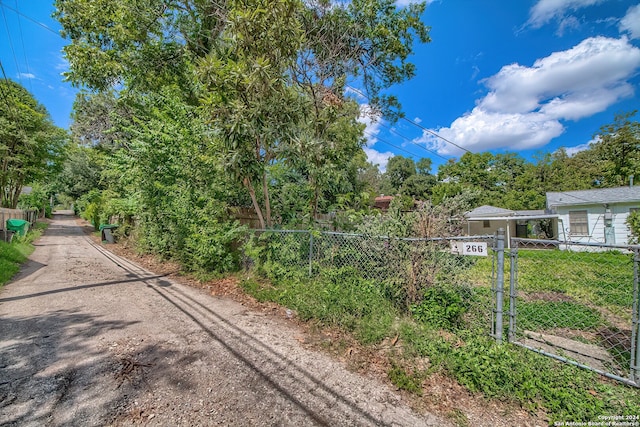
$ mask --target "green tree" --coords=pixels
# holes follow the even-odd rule
[[[372,107],[392,118],[400,115],[398,101],[384,93],[387,88],[414,76],[416,67],[409,61],[415,40],[428,42],[428,29],[420,20],[425,4],[397,8],[393,0],[356,0],[341,4],[323,0],[309,2],[297,0],[235,0],[220,2],[196,0],[127,0],[115,3],[107,1],[56,0],[57,15],[71,44],[65,50],[71,66],[67,78],[75,84],[101,92],[98,96],[86,96],[78,101],[77,133],[85,136],[85,143],[97,143],[103,147],[118,145],[112,155],[125,165],[133,151],[129,144],[141,137],[129,123],[138,120],[144,97],[153,97],[168,87],[178,88],[185,104],[199,107],[207,121],[207,137],[212,143],[203,148],[209,156],[219,158],[231,181],[242,184],[263,225],[270,226],[283,212],[272,214],[272,200],[286,200],[281,195],[272,196],[277,182],[281,189],[299,186],[298,194],[306,195],[309,216],[347,200],[359,205],[365,193],[358,186],[358,170],[363,166],[362,125],[356,121],[358,112],[354,102],[345,98],[346,80],[356,81],[368,95]],[[117,95],[108,92],[119,87]],[[132,170],[138,165],[130,162]]]
[[[100,91],[107,91],[117,86],[148,92],[156,91],[165,85],[178,85],[189,100],[196,100],[191,58],[206,55],[208,35],[218,26],[218,19],[224,12],[212,2],[196,0],[133,0],[115,2],[110,0],[55,0],[56,16],[63,28],[62,35],[72,41],[63,49],[70,64],[70,71],[65,74],[66,78],[77,86],[83,86]]]
[[[224,143],[225,168],[243,183],[250,195],[262,228],[272,224],[267,167],[273,160],[279,160],[279,144],[284,139],[290,139],[300,118],[300,96],[290,88],[286,73],[295,59],[301,43],[302,32],[296,14],[299,3],[294,0],[248,0],[234,2],[228,13],[228,21],[222,34],[220,44],[199,65],[200,75],[207,94],[203,100],[205,109],[209,112],[213,126],[220,130]],[[262,204],[258,200],[255,182],[261,183]]]
[[[4,207],[13,208],[17,206],[22,188],[28,184],[37,182],[56,172],[60,166],[63,157],[66,140],[66,135],[65,131],[55,126],[44,106],[38,103],[24,87],[12,81],[4,79],[0,81],[0,94],[3,99],[0,105],[0,206]]]
[[[87,147],[82,147],[70,145],[62,169],[52,184],[56,193],[64,194],[70,197],[74,200],[79,198],[93,189],[104,189],[102,182],[102,174],[106,160],[104,153],[98,150]]]
[[[628,113],[616,115],[613,123],[602,126],[595,142],[590,148],[601,163],[602,177],[601,186],[621,186],[628,184],[631,176],[640,176],[640,122],[630,120],[638,111],[633,111]]]
[[[425,175],[423,174],[416,174],[411,176],[405,181],[400,189],[400,194],[407,195],[419,200],[426,200],[430,198],[432,192],[432,188],[437,184],[436,177],[430,174]]]
[[[416,164],[417,174],[420,175],[433,175],[431,174],[432,164],[432,160],[428,158],[420,158]]]
[[[406,180],[416,174],[416,167],[413,159],[404,157],[400,155],[397,155],[389,159],[385,174],[389,181],[392,188],[396,192],[398,192]]]
[[[511,153],[493,155],[492,153],[486,152],[484,153],[466,153],[457,161],[450,161],[439,168],[438,175],[438,188],[433,190],[441,197],[460,194],[463,189],[476,190],[480,195],[477,204],[505,205],[505,196],[513,190],[514,183],[525,171],[525,160],[515,154]]]

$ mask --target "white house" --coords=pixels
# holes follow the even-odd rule
[[[626,224],[626,220],[629,213],[640,208],[640,186],[621,187],[560,192],[550,192],[546,194],[548,211],[557,215],[556,233],[558,240],[565,241],[619,245],[629,245],[630,230]]]
[[[558,235],[551,235],[557,228],[554,226],[557,215],[541,210],[510,210],[488,205],[484,205],[474,209],[464,215],[467,222],[467,235],[485,235],[494,234],[500,228],[505,229],[506,244],[508,248],[510,245],[510,241],[511,237],[542,239],[555,239]]]

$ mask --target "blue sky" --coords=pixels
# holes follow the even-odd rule
[[[368,141],[365,149],[370,160],[384,168],[389,157],[395,155],[432,158],[435,172],[438,165],[463,153],[455,144],[472,152],[515,152],[531,160],[539,152],[551,152],[563,146],[571,152],[585,148],[600,127],[613,121],[615,114],[639,108],[640,70],[640,2],[627,0],[431,0],[422,19],[431,29],[432,42],[417,46],[413,61],[417,66],[417,77],[389,91],[398,96],[408,119],[393,123],[363,115]],[[53,6],[49,0],[0,0],[2,15],[0,23],[0,57],[7,77],[20,82],[46,107],[57,125],[68,129],[75,90],[60,76],[67,66],[62,53],[65,41],[55,34],[61,28],[51,17]],[[352,93],[356,97],[366,111],[366,99]],[[455,145],[433,136],[434,131]],[[398,0],[400,8],[412,0]]]

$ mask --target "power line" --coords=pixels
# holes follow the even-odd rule
[[[405,117],[402,117],[402,119],[413,125],[446,142],[468,153],[471,153],[471,151],[445,138],[433,131],[422,126],[418,123],[412,120]]]
[[[20,16],[18,16],[18,21],[17,19],[18,24],[19,32],[23,54],[25,61],[25,66],[26,64],[29,86],[29,87],[32,93],[33,89],[31,80],[32,76],[27,56],[24,42],[24,38],[22,28]],[[18,5],[17,0],[13,0],[15,1],[16,9],[17,11]]]
[[[447,143],[452,145],[459,149],[471,154],[471,151],[443,137],[437,133],[422,126],[416,122],[405,117],[402,117],[402,119],[428,133],[442,140]],[[346,87],[350,89],[356,93],[369,101],[371,100],[367,95],[360,90],[355,88],[352,86],[347,84]]]
[[[364,133],[376,139],[376,140],[388,145],[404,152],[412,156],[415,156],[415,154],[408,151],[383,139],[378,137],[378,136],[370,132],[365,130]]]
[[[8,23],[4,9],[2,9],[2,14],[5,25],[6,30],[9,43],[9,45],[15,64],[18,75],[18,78],[22,84],[22,81],[20,69],[15,52]],[[6,74],[5,77],[6,79]]]
[[[11,7],[4,3],[0,0],[0,6],[8,9],[13,11],[19,15],[40,26],[43,28],[64,39],[58,32],[52,29],[46,25],[22,13],[16,9]]]
[[[400,137],[404,139],[408,142],[444,160],[448,161],[449,159],[441,155],[435,151],[429,149],[417,143],[405,136],[401,134],[395,130],[391,127],[384,124],[384,123],[380,122],[379,124],[387,129],[391,132]]]

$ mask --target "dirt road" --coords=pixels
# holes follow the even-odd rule
[[[0,291],[0,425],[25,426],[156,425],[160,426],[261,425],[395,425],[399,426],[448,425],[444,420],[411,411],[392,390],[372,379],[353,374],[326,355],[303,349],[295,338],[300,333],[291,322],[248,310],[237,302],[213,297],[199,290],[174,283],[112,254],[90,240],[70,215],[56,215],[27,264],[15,280]]]

